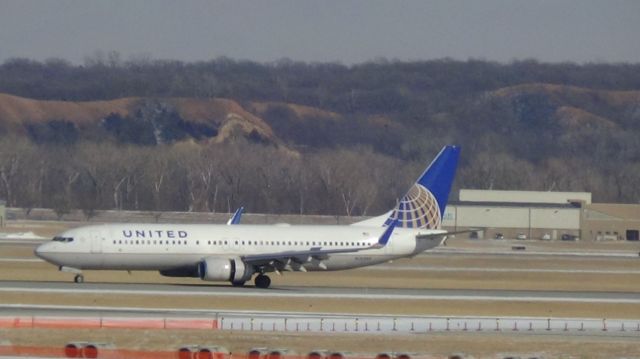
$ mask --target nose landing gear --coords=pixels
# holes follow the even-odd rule
[[[84,277],[82,273],[81,269],[70,267],[64,266],[60,266],[59,269],[61,272],[65,272],[75,274],[74,278],[74,282],[77,283],[83,283],[84,281]]]

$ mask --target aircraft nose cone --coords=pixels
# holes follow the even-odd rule
[[[34,250],[34,254],[38,257],[45,260],[48,260],[47,256],[48,252],[49,243],[45,243],[40,245]]]

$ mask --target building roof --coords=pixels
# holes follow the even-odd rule
[[[592,196],[590,192],[561,192],[539,191],[517,191],[495,190],[460,189],[459,194],[459,199],[463,202],[488,202],[511,203],[542,203],[565,204],[569,202],[583,202],[589,205],[592,200]]]
[[[581,207],[580,203],[571,202],[563,203],[547,203],[525,202],[502,202],[484,201],[480,202],[474,201],[450,201],[448,206],[462,206],[485,207],[516,207],[523,208],[521,207],[542,208],[551,208],[572,209],[576,209]]]

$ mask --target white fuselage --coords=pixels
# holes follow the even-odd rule
[[[312,261],[306,264],[304,270],[339,270],[361,267],[381,263],[392,259],[411,256],[439,245],[446,231],[395,229],[387,245],[381,248],[365,248],[373,246],[384,229],[380,227],[344,226],[219,225],[185,224],[105,224],[78,228],[67,231],[60,236],[72,241],[51,241],[40,246],[35,252],[38,256],[58,266],[80,269],[141,270],[165,270],[194,265],[208,257],[238,257],[308,251],[314,249],[331,250],[363,248],[358,252],[329,254],[320,264]],[[416,241],[416,234],[442,233],[442,237],[435,237]]]

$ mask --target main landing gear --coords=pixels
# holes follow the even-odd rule
[[[77,274],[76,276],[75,274],[74,281],[76,283],[83,283],[84,281],[84,276],[81,274]]]
[[[256,287],[261,288],[267,288],[270,286],[271,282],[270,278],[266,275],[262,274],[260,274],[255,278],[254,282]]]

